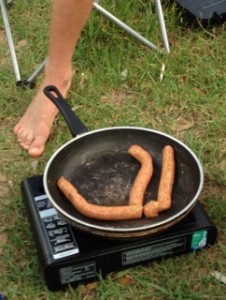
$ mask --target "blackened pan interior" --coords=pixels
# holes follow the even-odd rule
[[[58,210],[58,212],[68,220],[76,227],[76,224],[99,230],[119,232],[124,232],[146,230],[167,224],[184,215],[191,210],[197,200],[203,185],[203,173],[201,165],[195,154],[185,145],[176,139],[163,133],[156,131],[138,127],[114,127],[101,129],[85,133],[81,136],[75,138],[62,146],[51,158],[47,164],[44,174],[44,186],[47,194],[54,207]],[[154,163],[154,173],[145,195],[145,203],[152,199],[156,199],[161,169],[161,163],[162,151],[165,145],[172,145],[175,151],[176,167],[176,174],[172,198],[173,200],[172,207],[167,211],[163,212],[156,218],[152,219],[148,219],[144,217],[138,220],[110,222],[94,220],[83,216],[76,210],[58,189],[56,183],[60,176],[64,176],[76,186],[80,192],[89,202],[100,205],[120,205],[128,203],[129,192],[140,166],[139,162],[130,156],[127,152],[128,148],[134,144],[138,144],[146,150],[152,155]]]

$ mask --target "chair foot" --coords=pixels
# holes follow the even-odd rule
[[[14,2],[14,0],[7,0],[6,2],[6,6],[7,8],[11,8],[13,6]]]
[[[21,81],[17,81],[16,84],[17,87],[28,88],[33,89],[36,85],[36,83],[35,82],[31,82],[27,80],[19,80]]]

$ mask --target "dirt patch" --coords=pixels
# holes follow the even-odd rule
[[[185,131],[193,127],[195,122],[194,121],[189,119],[185,116],[179,116],[174,122],[173,127],[172,125],[172,130],[173,130],[178,133],[183,132],[181,131]]]
[[[102,96],[101,99],[102,102],[106,104],[110,104],[116,106],[120,106],[127,101],[130,100],[134,99],[135,95],[126,91],[122,89],[118,89],[114,90],[110,90],[107,94]]]
[[[210,197],[219,197],[219,196],[223,198],[223,200],[226,200],[226,194],[225,196],[226,187],[223,185],[218,184],[214,181],[208,178],[205,178],[204,187],[203,191],[202,192],[202,196],[203,198]]]
[[[6,38],[4,30],[1,30],[0,28],[0,44],[4,44],[6,42]]]
[[[5,244],[7,244],[8,240],[8,235],[7,234],[3,232],[4,233],[0,233],[0,255],[3,253],[3,249]]]
[[[1,173],[0,174],[0,197],[2,197],[7,193],[9,189],[8,182],[7,178]]]

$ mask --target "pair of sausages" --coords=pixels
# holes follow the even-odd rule
[[[163,149],[162,168],[157,200],[148,202],[145,206],[143,206],[144,196],[145,192],[153,174],[153,163],[151,155],[141,147],[138,145],[132,145],[127,152],[141,163],[141,167],[136,177],[130,192],[129,200],[129,204],[124,206],[101,206],[89,203],[78,191],[76,187],[63,177],[60,178],[57,183],[58,186],[65,196],[80,213],[86,217],[99,220],[113,221],[137,219],[141,218],[143,214],[147,217],[150,218],[158,216],[159,212],[171,207],[171,195],[173,186],[175,169],[174,154],[173,148],[171,146],[167,146]]]

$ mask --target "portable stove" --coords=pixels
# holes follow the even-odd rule
[[[75,229],[60,217],[57,212],[52,206],[45,193],[43,186],[42,175],[27,178],[21,182],[21,186],[23,197],[26,203],[29,217],[33,230],[37,248],[44,275],[45,281],[49,290],[56,291],[64,288],[69,284],[76,285],[98,280],[99,273],[104,276],[111,272],[117,271],[164,258],[196,251],[207,248],[215,243],[217,238],[217,230],[214,224],[212,223],[201,204],[198,202],[190,213],[181,221],[163,233],[128,241],[108,239],[79,231]]]

